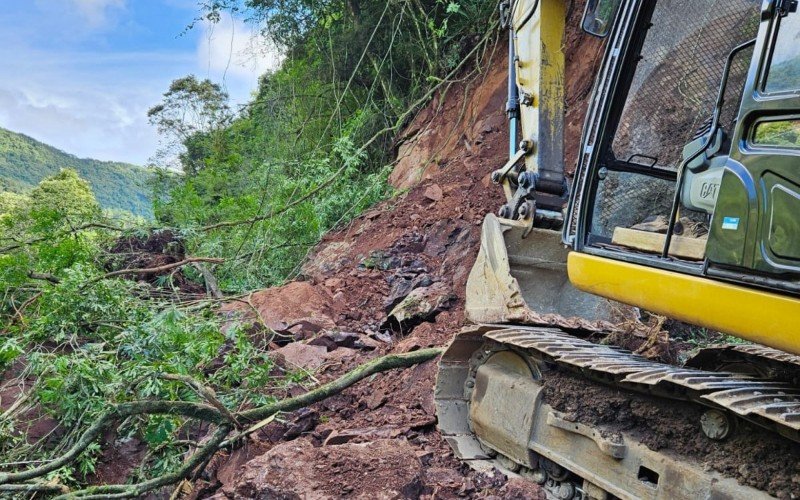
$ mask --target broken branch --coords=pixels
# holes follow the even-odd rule
[[[26,489],[33,491],[53,491],[51,483],[24,483],[31,480],[42,477],[74,461],[93,442],[102,435],[108,425],[120,418],[145,414],[173,414],[213,423],[220,426],[207,443],[199,449],[177,470],[171,473],[136,484],[95,486],[56,497],[62,499],[126,498],[140,496],[148,491],[175,483],[188,477],[220,448],[236,443],[243,437],[264,425],[277,413],[293,411],[313,404],[339,393],[358,382],[375,374],[393,369],[410,367],[430,360],[444,352],[438,348],[430,348],[402,354],[390,354],[363,364],[337,379],[302,395],[233,414],[233,421],[262,421],[230,440],[224,440],[233,428],[229,412],[223,412],[211,405],[178,401],[137,401],[115,405],[100,417],[84,432],[73,446],[61,456],[38,467],[15,473],[0,473],[0,491],[22,491]],[[192,384],[192,380],[175,375],[170,378]]]
[[[59,278],[52,274],[48,273],[38,273],[33,271],[29,271],[27,276],[31,279],[38,280],[47,281],[54,284],[58,284],[62,281]]]
[[[282,400],[277,402],[241,412],[237,414],[240,418],[253,421],[264,419],[273,414],[281,412],[290,412],[313,404],[339,393],[363,379],[378,373],[398,368],[407,368],[430,360],[441,354],[444,349],[436,348],[429,348],[402,354],[390,354],[363,364],[339,378],[318,388],[296,397]]]
[[[124,269],[107,273],[96,280],[105,279],[117,276],[133,274],[135,275],[146,274],[158,274],[178,268],[182,267],[189,264],[204,262],[209,263],[219,264],[224,262],[225,259],[201,257],[191,257],[177,262],[151,268],[129,269]]]

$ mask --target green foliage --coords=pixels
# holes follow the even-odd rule
[[[86,224],[101,222],[105,219],[88,183],[72,170],[66,169],[41,181],[27,196],[6,196],[6,212],[0,215],[0,248],[17,249],[13,252],[0,252],[0,282],[8,286],[23,283],[28,279],[28,272],[38,272],[56,274],[88,258],[96,251],[100,240],[95,232],[74,232],[73,229]],[[22,245],[28,241],[41,241],[36,245]]]
[[[20,207],[24,203],[27,201],[27,197],[13,192],[0,191],[0,215],[5,215],[11,213]]]
[[[225,329],[214,303],[193,302],[189,305],[157,297],[151,285],[106,277],[104,250],[118,234],[103,229],[105,221],[90,187],[73,171],[65,170],[40,182],[27,197],[4,196],[3,210],[12,216],[2,235],[2,241],[19,242],[0,249],[0,326],[0,368],[7,377],[17,376],[26,383],[28,398],[59,423],[65,434],[61,441],[26,442],[13,419],[0,419],[0,462],[49,459],[60,452],[113,403],[153,399],[158,400],[203,401],[203,397],[182,382],[164,379],[161,374],[185,375],[214,390],[219,401],[234,410],[246,401],[260,403],[271,399],[271,391],[294,379],[273,378],[274,365],[267,352],[268,340],[253,341],[243,329],[229,319]],[[186,448],[181,442],[190,431],[181,417],[145,416],[123,422],[118,435],[138,438],[151,448],[140,474],[165,473],[181,465]],[[95,471],[101,452],[100,442],[93,443],[72,465],[54,472],[50,478],[66,484],[81,484]],[[33,278],[30,272],[47,274],[51,279]],[[12,366],[25,366],[21,373],[9,371]]]
[[[417,0],[384,2],[360,0],[213,0],[206,2],[204,17],[216,21],[226,9],[244,13],[287,55],[279,71],[263,76],[251,102],[236,118],[222,126],[191,127],[188,136],[184,124],[162,121],[162,133],[171,137],[182,137],[184,176],[160,175],[154,184],[155,213],[158,221],[185,229],[193,252],[221,256],[229,260],[219,276],[221,286],[228,291],[240,291],[276,284],[293,275],[311,246],[329,229],[346,222],[377,201],[391,194],[387,181],[394,137],[431,88],[444,80],[489,32],[497,8],[494,0]],[[191,92],[173,92],[174,88],[194,87],[201,83],[189,76],[173,83],[161,106],[153,109],[202,109],[208,101],[211,109],[223,109],[218,89],[208,88],[204,99]]]
[[[30,218],[35,221],[34,231],[47,233],[59,229],[59,226],[73,224],[78,221],[91,220],[99,216],[100,212],[100,207],[87,181],[81,179],[76,171],[69,169],[64,169],[57,174],[43,180],[31,191],[26,208],[30,211]]]
[[[152,175],[148,170],[133,165],[116,162],[106,162],[90,159],[81,159],[35,140],[27,136],[0,128],[0,191],[7,191],[25,194],[43,179],[58,173],[62,169],[72,169],[89,182],[101,206],[105,208],[121,209],[138,215],[148,217],[152,217],[151,202],[148,192],[148,182]]]
[[[208,136],[230,122],[232,115],[227,103],[228,96],[219,85],[207,79],[200,81],[193,75],[174,80],[163,97],[162,103],[151,108],[148,112],[148,119],[168,141],[154,158],[169,162],[173,154],[179,154],[180,162],[185,172],[195,175],[203,166],[203,160],[210,151],[205,147]],[[184,150],[180,151],[182,145]]]

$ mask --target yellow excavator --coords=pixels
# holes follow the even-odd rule
[[[509,32],[509,87],[510,159],[491,176],[506,194],[506,204],[484,220],[480,252],[467,284],[467,316],[475,325],[457,334],[440,361],[435,396],[440,431],[458,457],[479,469],[495,468],[540,484],[549,497],[563,499],[607,498],[640,499],[800,497],[800,479],[776,490],[743,480],[745,472],[712,466],[702,457],[743,432],[788,446],[774,449],[787,468],[800,472],[800,301],[800,14],[796,0],[586,0],[579,28],[566,23],[577,3],[564,0],[505,0],[500,14]],[[682,366],[657,362],[602,341],[610,335],[646,327],[639,318],[650,313],[729,335],[743,341],[705,349]],[[604,47],[586,106],[580,145],[565,139],[565,88],[570,76],[565,59],[566,34],[580,30]],[[618,425],[614,414],[591,418],[604,393],[609,401],[623,397],[656,407],[687,423],[673,440],[691,439],[701,456],[686,457],[666,444],[650,442],[631,426]],[[575,170],[565,162],[572,148],[578,151]],[[638,427],[655,424],[641,416]]]

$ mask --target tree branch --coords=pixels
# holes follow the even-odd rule
[[[38,273],[33,271],[29,271],[27,275],[31,279],[38,280],[47,281],[54,284],[58,284],[62,281],[59,278],[52,274],[48,273]]]
[[[434,358],[442,353],[443,349],[431,348],[403,354],[392,354],[367,362],[335,380],[305,394],[234,414],[234,421],[263,421],[229,440],[224,440],[233,428],[229,412],[223,412],[213,406],[203,404],[179,401],[139,401],[117,404],[101,416],[82,434],[71,448],[59,457],[45,464],[25,471],[13,473],[0,473],[0,491],[32,491],[53,492],[52,484],[44,482],[27,484],[23,482],[42,477],[71,463],[93,442],[102,435],[108,425],[117,419],[136,415],[172,414],[213,423],[220,426],[208,442],[196,452],[177,471],[133,485],[107,485],[91,487],[59,496],[59,499],[127,498],[140,496],[147,492],[179,481],[188,477],[220,448],[237,442],[242,437],[263,425],[265,420],[280,412],[290,412],[321,401],[342,391],[362,380],[378,373],[399,368],[407,368]],[[160,377],[190,383],[194,382],[178,375]]]
[[[180,468],[173,472],[145,481],[131,485],[110,485],[91,487],[56,497],[55,500],[80,499],[98,499],[138,497],[149,491],[177,482],[191,475],[193,471],[218,450],[221,443],[231,430],[229,426],[221,426],[207,443],[190,457]]]
[[[403,354],[391,354],[370,361],[358,367],[339,378],[318,388],[296,397],[290,398],[249,410],[241,411],[237,415],[240,419],[253,421],[261,420],[279,412],[291,412],[318,402],[339,393],[363,379],[378,373],[398,368],[407,368],[434,358],[442,353],[444,349],[436,348],[430,348]]]
[[[62,233],[49,235],[31,240],[21,242],[17,244],[1,248],[0,249],[0,254],[2,254],[21,248],[57,238],[70,235],[80,231],[94,228],[120,232],[124,231],[124,229],[106,224],[94,222],[96,223],[89,223],[70,228],[69,230]]]
[[[157,274],[172,270],[189,264],[202,262],[218,264],[222,263],[226,260],[218,258],[198,257],[191,257],[174,263],[168,264],[151,268],[131,269],[124,269],[107,273],[92,281],[97,281],[117,276],[133,274],[135,275],[146,274]]]

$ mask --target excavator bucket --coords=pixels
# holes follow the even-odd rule
[[[568,249],[562,244],[560,232],[535,228],[531,229],[522,222],[499,218],[490,213],[483,222],[479,254],[467,281],[466,308],[467,319],[478,324],[546,324],[567,327],[580,327],[590,323],[596,328],[598,323],[612,323],[615,317],[619,319],[619,305],[605,299],[579,291],[570,284],[567,271]]]

